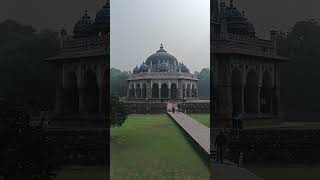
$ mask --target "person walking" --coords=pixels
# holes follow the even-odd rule
[[[175,106],[173,106],[172,109],[173,115],[175,112]]]
[[[236,120],[237,116],[236,118],[236,113],[233,113],[232,118],[232,129],[235,130],[237,129],[237,118]]]
[[[224,151],[226,143],[226,138],[224,132],[220,131],[220,132],[217,136],[215,142],[215,144],[217,152],[217,161],[223,163],[223,159]]]

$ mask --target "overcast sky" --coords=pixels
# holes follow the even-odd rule
[[[189,66],[191,70],[198,70],[209,65],[209,0],[111,0],[112,16],[112,60],[111,64],[116,67],[126,70],[132,69],[135,65],[139,64],[158,49],[162,42],[166,50],[177,57],[179,61],[183,61]],[[88,9],[90,17],[94,18],[96,13],[104,4],[106,0],[1,0],[0,5],[0,21],[10,18],[27,25],[31,25],[39,29],[49,28],[57,30],[63,27],[67,28],[71,33],[75,23],[83,14],[84,10]],[[320,19],[320,0],[234,0],[235,4],[242,10],[245,10],[250,20],[255,24],[258,35],[265,38],[271,28],[288,30],[296,21],[311,18]]]
[[[192,71],[196,70],[200,70],[204,67],[209,67],[210,62],[209,45],[210,31],[209,18],[210,11],[209,0],[160,0],[156,1],[148,0],[113,0],[111,8],[111,61],[111,66],[126,70],[132,70],[136,65],[140,65],[149,56],[159,49],[161,43],[163,43],[164,47],[168,52],[176,57],[179,61],[183,61]]]

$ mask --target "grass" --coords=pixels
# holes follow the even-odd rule
[[[154,179],[161,180],[198,179],[196,180],[209,179],[209,169],[203,160],[187,139],[185,137],[179,128],[164,114],[160,115],[130,115],[124,125],[120,128],[115,128],[111,130],[111,143],[110,147],[111,153],[111,165],[110,174],[112,180],[145,180]]]
[[[62,171],[58,173],[56,180],[101,180],[105,179],[107,180],[107,169],[106,167],[98,166],[94,166],[90,167],[86,166],[87,167],[81,166],[83,167],[80,166],[76,167],[64,167]]]
[[[193,113],[195,114],[188,114],[189,116],[198,121],[202,123],[208,127],[210,128],[210,114],[197,114]]]
[[[300,180],[304,179],[309,180],[319,180],[320,178],[320,164],[316,165],[294,164],[273,165],[267,164],[260,164],[258,165],[247,165],[246,168],[247,168],[257,175],[261,177],[265,180]]]

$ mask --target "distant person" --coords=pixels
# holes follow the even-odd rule
[[[233,113],[232,120],[232,128],[233,130],[237,130],[237,120],[236,113]]]
[[[173,105],[172,111],[174,115],[175,112],[175,107]]]
[[[237,114],[236,117],[237,129],[239,130],[243,129],[243,123],[241,119],[239,114]]]
[[[215,142],[216,149],[217,151],[217,161],[223,163],[223,157],[224,151],[226,144],[226,142],[227,140],[225,135],[224,132],[220,131],[220,132],[217,136]]]

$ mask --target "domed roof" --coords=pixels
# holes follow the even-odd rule
[[[140,71],[145,72],[147,72],[149,70],[149,66],[145,63],[143,62],[141,66],[140,67]]]
[[[137,66],[136,66],[133,71],[133,73],[139,73],[140,72],[140,68]]]
[[[74,30],[74,35],[77,37],[84,37],[89,35],[92,29],[92,22],[90,16],[88,15],[88,11],[86,10],[84,15],[81,18],[75,25]]]
[[[160,64],[162,62],[167,62],[172,65],[177,64],[178,62],[178,60],[172,55],[168,53],[167,52],[163,47],[162,43],[160,49],[153,54],[147,58],[146,63],[148,65],[150,65],[152,61],[153,66],[155,64]]]
[[[228,6],[227,7],[223,1],[221,4],[221,21],[225,23],[227,23],[227,28],[229,33],[236,34],[244,35],[255,36],[255,29],[252,23],[248,21],[246,17],[245,18],[244,10],[242,13],[234,6],[233,1],[234,0],[230,0],[230,5]]]
[[[189,70],[185,64],[181,63],[180,65],[179,63],[179,69],[181,69],[181,72],[188,72]]]
[[[95,29],[100,31],[103,30],[107,31],[110,26],[110,2],[111,1],[107,0],[106,4],[104,5],[102,9],[97,12],[95,19],[94,26],[95,24]]]

